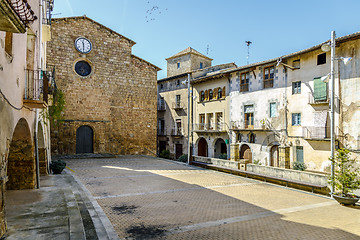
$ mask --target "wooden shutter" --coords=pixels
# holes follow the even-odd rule
[[[226,94],[226,87],[224,86],[222,90],[222,98],[225,98]]]
[[[214,99],[218,99],[218,90],[216,87],[213,92],[214,94]]]
[[[205,90],[205,100],[208,100],[208,90]]]

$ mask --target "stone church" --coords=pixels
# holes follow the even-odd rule
[[[52,20],[52,40],[49,44],[47,59],[48,64],[55,65],[57,88],[64,92],[65,102],[65,108],[61,120],[57,126],[52,126],[52,153],[57,154],[100,153],[125,154],[156,154],[156,139],[157,117],[156,107],[157,101],[157,72],[160,68],[132,54],[132,48],[135,42],[97,22],[85,16],[79,17],[58,18]]]

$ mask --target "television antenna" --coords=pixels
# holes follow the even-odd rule
[[[247,46],[247,52],[248,50],[247,55],[247,64],[249,64],[250,50],[250,44],[252,44],[252,42],[250,41],[245,41],[245,42]]]

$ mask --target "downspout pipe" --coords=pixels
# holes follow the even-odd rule
[[[190,133],[193,131],[190,131],[190,126],[192,126],[192,124],[190,124],[191,105],[191,91],[192,93],[190,86],[191,75],[192,74],[188,73],[187,85],[188,89],[188,114],[187,112],[188,118],[188,131],[187,135],[188,155],[187,163],[188,165],[190,164],[191,154],[190,137]]]
[[[40,174],[39,159],[38,142],[38,109],[36,109],[35,114],[34,138],[35,147],[35,151],[36,169],[36,188],[39,189],[40,189]]]

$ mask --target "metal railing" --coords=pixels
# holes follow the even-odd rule
[[[261,121],[257,121],[246,120],[242,121],[232,121],[230,125],[231,129],[236,130],[253,129],[267,129],[268,127],[266,123],[262,123]]]
[[[165,111],[166,109],[166,105],[164,101],[159,101],[157,105],[157,110],[160,111]]]
[[[301,129],[303,129],[303,136],[304,138],[313,139],[323,139],[330,138],[330,127],[326,127],[310,126],[305,126]]]
[[[173,128],[175,129],[171,129],[171,135],[174,136],[183,136],[184,134],[183,133],[183,129],[181,128]]]
[[[204,123],[194,124],[193,127],[194,131],[226,131],[226,124],[222,122],[218,122],[220,123]]]
[[[25,92],[24,99],[27,100],[35,100],[48,102],[48,83],[49,81],[47,76],[46,71],[38,70],[32,70],[26,69],[25,72]]]
[[[182,102],[173,102],[172,107],[174,109],[184,109],[185,108],[185,104]]]
[[[320,104],[329,103],[329,99],[327,95],[326,99],[320,100],[315,100],[314,96],[312,92],[309,92],[308,95],[308,104]]]
[[[166,129],[163,129],[159,128],[157,132],[157,135],[161,136],[165,136],[166,134]]]

